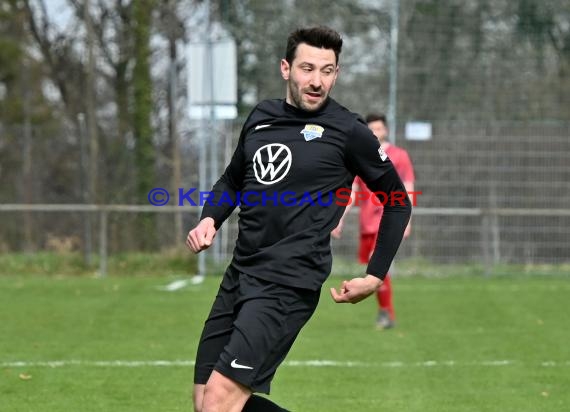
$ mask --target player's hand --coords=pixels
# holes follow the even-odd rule
[[[330,288],[331,296],[336,303],[358,303],[372,294],[382,285],[382,280],[375,276],[371,275],[363,277],[354,278],[348,281],[343,281],[339,292],[334,288]]]
[[[215,223],[213,219],[209,217],[202,219],[196,227],[190,231],[187,237],[186,242],[187,247],[195,253],[199,253],[199,252],[208,248],[211,246],[216,233],[217,232],[214,225]]]

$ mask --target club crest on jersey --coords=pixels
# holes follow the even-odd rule
[[[310,141],[316,138],[321,138],[324,131],[324,128],[318,125],[312,124],[306,124],[304,129],[300,132],[304,137],[306,141]]]
[[[381,146],[378,150],[378,152],[382,161],[385,161],[388,157],[386,153],[385,152]]]

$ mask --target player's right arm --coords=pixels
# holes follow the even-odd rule
[[[205,217],[207,218],[202,219],[196,227],[190,231],[187,237],[186,242],[187,247],[191,249],[195,254],[210,247],[216,234],[215,223],[213,219],[209,217]]]
[[[239,141],[229,164],[220,178],[214,185],[211,191],[212,195],[204,204],[198,225],[190,231],[187,237],[186,244],[195,254],[210,247],[212,243],[217,231],[226,219],[228,218],[239,203],[239,192],[243,186],[243,181],[245,173],[244,148],[245,128],[245,124],[240,135]]]
[[[238,145],[235,150],[231,160],[225,171],[220,178],[214,185],[211,191],[213,195],[204,203],[200,219],[201,221],[206,218],[212,218],[216,230],[220,228],[224,221],[228,218],[239,203],[239,196],[238,192],[242,189],[245,172],[245,167],[243,141],[243,136],[241,136]]]

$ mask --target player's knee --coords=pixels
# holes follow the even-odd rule
[[[217,385],[207,385],[204,395],[202,404],[202,408],[200,412],[217,412],[221,411],[224,404],[228,393]]]
[[[192,398],[194,407],[194,412],[202,412],[202,408],[204,393],[205,385],[201,384],[195,384],[193,390]]]
[[[194,394],[193,399],[193,408],[194,412],[202,412],[203,398],[204,397],[197,398]]]
[[[221,391],[214,385],[207,385],[204,394],[202,402],[202,408],[199,412],[212,412],[219,411],[222,405],[222,401],[223,399]]]
[[[200,412],[215,412],[222,411],[224,407],[228,403],[228,399],[232,398],[232,394],[230,388],[218,382],[212,383],[209,382],[206,386],[204,392],[202,402],[202,408]]]

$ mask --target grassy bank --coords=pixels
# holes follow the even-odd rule
[[[82,254],[75,252],[64,253],[46,252],[36,253],[13,253],[0,255],[0,275],[30,275],[67,276],[97,276],[99,267],[99,257],[94,255],[91,264],[87,265]],[[108,276],[171,275],[187,275],[196,273],[196,256],[186,250],[170,250],[158,253],[149,253],[135,252],[115,254],[108,257],[107,262],[107,272]]]

